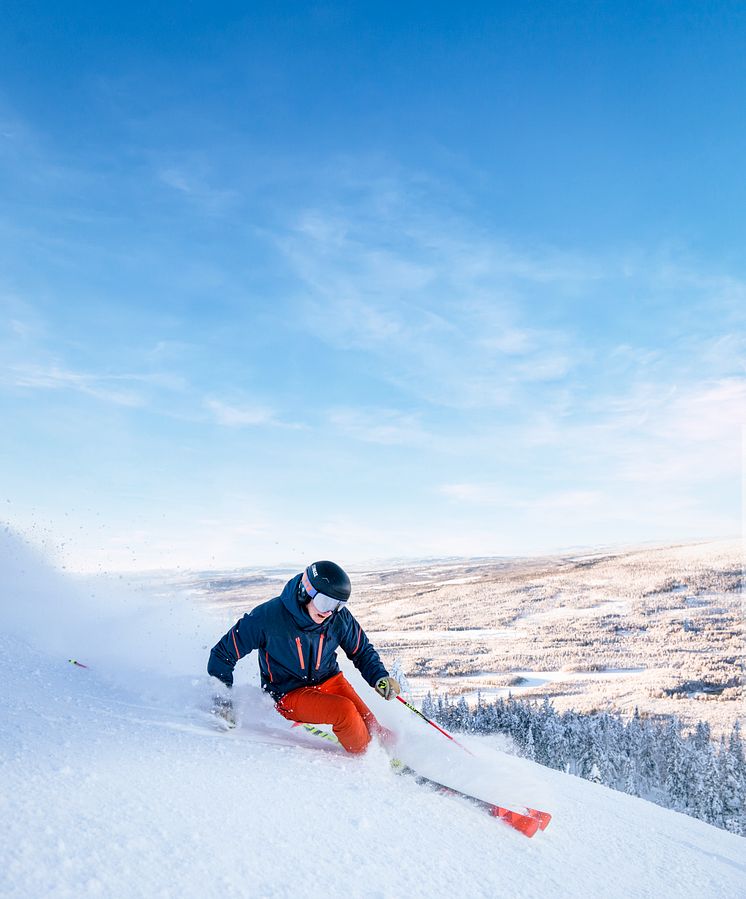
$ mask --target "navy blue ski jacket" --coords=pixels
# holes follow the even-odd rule
[[[262,687],[277,701],[296,688],[320,684],[340,672],[335,652],[340,646],[367,682],[374,687],[380,678],[389,676],[377,652],[345,605],[319,625],[315,623],[298,599],[299,574],[287,583],[280,596],[261,604],[243,616],[229,632],[211,649],[207,672],[230,687],[233,683],[233,672],[237,661],[256,649],[258,656]]]

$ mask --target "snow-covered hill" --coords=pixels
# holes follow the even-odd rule
[[[43,569],[28,555],[19,566],[15,551],[2,556],[2,624],[0,640],[0,894],[9,896],[204,897],[388,896],[623,897],[742,897],[746,892],[745,840],[684,816],[517,758],[496,739],[465,738],[478,757],[472,760],[397,703],[386,704],[361,684],[378,715],[399,732],[401,755],[424,773],[502,803],[526,802],[554,813],[551,827],[529,840],[462,800],[435,793],[391,772],[386,754],[376,746],[363,758],[351,758],[288,727],[257,687],[253,659],[245,660],[237,690],[242,727],[230,733],[218,732],[203,709],[211,690],[204,672],[204,641],[220,628],[171,601],[117,605],[105,615],[69,581]],[[86,670],[68,663],[71,655],[91,664]]]

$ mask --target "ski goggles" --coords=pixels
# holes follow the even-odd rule
[[[308,596],[312,599],[317,610],[322,613],[335,611],[346,604],[346,600],[341,600],[327,595],[320,592],[314,588],[305,570],[302,576],[302,584]]]

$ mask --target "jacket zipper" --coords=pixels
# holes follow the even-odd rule
[[[320,634],[315,667],[315,669],[312,669],[312,648],[309,646],[309,663],[306,678],[310,683],[313,677],[313,670],[319,671],[323,651],[324,633]],[[302,644],[300,636],[296,636],[295,641],[299,660],[302,671],[306,672],[306,665],[303,653]]]
[[[302,649],[301,640],[298,635],[295,639],[299,659],[302,672],[305,671],[305,663]]]

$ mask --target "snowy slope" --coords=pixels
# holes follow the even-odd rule
[[[142,664],[121,617],[103,622],[101,631],[87,618],[91,669],[75,668],[56,647],[60,634],[75,634],[80,608],[69,585],[53,634],[41,618],[20,637],[19,623],[33,621],[37,604],[50,614],[49,599],[38,592],[56,583],[56,597],[65,594],[62,581],[35,571],[29,593],[24,574],[3,572],[3,622],[0,651],[0,894],[10,896],[204,897],[257,896],[428,896],[448,893],[460,896],[739,897],[746,895],[746,844],[743,839],[651,804],[536,765],[500,751],[497,739],[467,740],[479,757],[473,761],[398,704],[384,704],[364,684],[359,687],[379,715],[400,732],[402,755],[430,775],[502,802],[524,801],[554,813],[550,829],[529,840],[465,802],[437,794],[391,773],[386,755],[376,746],[364,758],[350,758],[287,726],[255,684],[253,658],[243,663],[247,677],[237,688],[242,726],[234,732],[219,733],[201,707],[210,694],[203,663],[188,672],[190,651],[177,667],[167,652]],[[181,617],[159,625],[150,617],[147,635],[165,648]],[[192,649],[202,655],[201,636]]]

